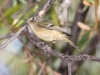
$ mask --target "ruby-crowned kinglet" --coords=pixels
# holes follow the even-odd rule
[[[61,28],[57,26],[55,26],[48,21],[47,21],[43,19],[39,19],[35,20],[35,18],[31,18],[27,20],[27,22],[32,29],[35,35],[39,38],[47,42],[51,42],[58,41],[62,40],[69,43],[70,44],[78,50],[80,51],[78,47],[70,40],[69,41],[68,36],[66,36],[71,34],[69,34],[64,30]],[[66,35],[66,34],[67,34],[67,35]]]

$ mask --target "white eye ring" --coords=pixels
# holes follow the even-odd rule
[[[37,19],[34,17],[32,17],[31,20],[33,20],[33,21]]]
[[[28,21],[33,21],[37,19],[34,17],[30,18],[29,17]]]

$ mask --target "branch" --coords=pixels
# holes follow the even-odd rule
[[[46,53],[53,55],[53,56],[61,58],[62,60],[71,61],[78,61],[85,60],[89,60],[97,62],[100,62],[100,58],[88,55],[85,54],[76,56],[71,55],[67,55],[56,51],[57,50],[50,49],[52,48],[47,45],[46,46],[44,42],[39,42],[38,39],[37,41],[35,37],[34,39],[34,36],[30,27],[29,26],[26,28],[29,28],[25,30],[27,34],[29,39],[33,45],[35,45],[40,49],[41,49]],[[30,32],[27,31],[28,29],[29,31]]]
[[[42,17],[51,6],[55,1],[56,0],[48,0],[40,10],[41,11],[38,11],[34,17],[38,18]]]

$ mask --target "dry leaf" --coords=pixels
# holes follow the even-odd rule
[[[84,36],[86,33],[86,31],[82,31],[80,34],[80,36]]]
[[[92,38],[93,34],[93,32],[90,32],[89,37],[89,39]]]
[[[77,24],[81,29],[86,30],[92,30],[89,26],[81,22],[78,22]]]
[[[92,6],[93,4],[87,0],[83,0],[83,4],[87,6]]]

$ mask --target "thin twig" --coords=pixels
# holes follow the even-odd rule
[[[37,75],[42,75],[42,73],[43,73],[47,63],[47,61],[45,61],[42,66],[40,70]]]
[[[10,43],[22,33],[26,27],[26,25],[23,27],[17,32],[8,40],[3,44],[0,46],[0,50],[2,50]]]
[[[72,75],[71,72],[71,62],[69,60],[68,65],[68,75]]]

